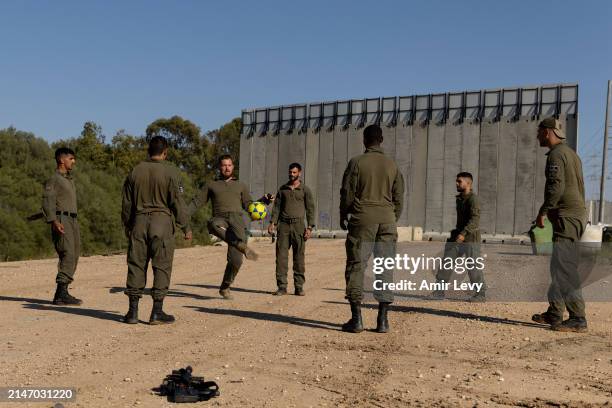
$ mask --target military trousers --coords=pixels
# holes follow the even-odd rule
[[[444,264],[444,260],[448,258],[455,260],[458,258],[463,257],[473,259],[480,257],[480,242],[464,242],[460,243],[456,242],[456,235],[451,233],[451,238],[448,239],[446,243],[443,258],[443,266]],[[468,274],[471,283],[482,283],[482,287],[479,294],[484,295],[486,290],[486,285],[484,277],[484,270],[476,268],[475,262],[470,262],[471,266],[471,269],[465,268]],[[451,268],[444,268],[444,266],[437,271],[436,278],[437,282],[450,282],[452,275],[456,272],[459,276],[459,280],[463,280],[465,272],[460,274]]]
[[[550,263],[551,282],[548,293],[549,308],[547,313],[562,318],[564,311],[568,310],[570,318],[576,317],[581,318],[585,317],[585,304],[582,294],[582,282],[578,271],[579,257],[579,250],[578,243],[585,229],[585,222],[579,219],[564,217],[550,218],[553,226],[553,251]]]
[[[152,265],[153,275],[153,282],[151,293],[153,300],[163,300],[168,292],[171,277],[174,251],[175,247],[174,232],[174,224],[171,216],[162,212],[136,215],[133,227],[129,234],[129,243],[127,259],[128,270],[125,294],[129,296],[136,296],[141,297],[147,281],[147,269],[150,261]]]
[[[276,275],[277,285],[279,289],[286,289],[288,284],[288,253],[291,248],[293,252],[293,276],[295,289],[302,289],[305,282],[305,241],[304,237],[305,229],[304,219],[296,219],[291,223],[280,221],[277,227],[276,254]]]
[[[227,257],[227,262],[223,278],[221,285],[221,289],[226,289],[230,287],[238,273],[243,261],[243,253],[237,249],[238,245],[247,243],[248,238],[245,224],[241,213],[228,213],[221,216],[215,216],[208,221],[208,229],[210,233],[216,236],[228,244]]]
[[[58,264],[58,272],[56,276],[56,283],[68,284],[73,281],[80,254],[80,234],[79,225],[77,219],[66,215],[57,215],[57,219],[64,227],[64,234],[56,232],[51,226],[52,240],[59,259]]]
[[[345,271],[346,289],[346,297],[351,303],[363,301],[364,283],[364,272],[372,253],[375,257],[396,258],[397,230],[395,223],[362,225],[349,222],[347,238],[345,244],[347,258]],[[372,288],[375,299],[379,302],[386,302],[391,303],[393,299],[393,292],[385,289],[379,291]],[[380,280],[384,283],[393,283],[393,270],[386,269],[380,274],[376,275],[374,279]]]

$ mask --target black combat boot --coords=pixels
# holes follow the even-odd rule
[[[534,314],[531,319],[535,322],[545,324],[549,324],[553,329],[557,326],[559,326],[562,322],[562,317],[551,314],[548,311],[540,314]]]
[[[127,313],[124,317],[124,322],[128,324],[136,324],[139,322],[138,317],[138,311],[139,297],[137,296],[129,296],[129,309]]]
[[[387,315],[388,310],[390,303],[386,302],[380,302],[378,311],[376,332],[381,333],[387,333],[389,330],[389,325]]]
[[[342,325],[342,331],[354,333],[359,333],[363,331],[363,327],[361,311],[361,302],[350,302],[351,312],[352,316],[349,321]]]
[[[282,296],[287,295],[287,289],[285,288],[281,288],[279,287],[276,292],[271,293],[275,296]]]
[[[163,306],[163,300],[153,300],[153,306],[149,322],[150,325],[169,324],[173,323],[175,320],[174,316],[167,314],[162,310]]]
[[[58,283],[56,291],[54,296],[53,303],[55,305],[82,305],[82,300],[76,298],[70,295],[68,291],[68,283]]]
[[[551,330],[566,332],[575,332],[582,333],[587,332],[588,328],[587,327],[587,320],[583,317],[570,317],[569,319],[564,321],[560,324],[555,326],[551,326]]]

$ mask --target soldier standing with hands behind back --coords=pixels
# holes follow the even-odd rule
[[[396,253],[397,232],[396,223],[401,214],[403,206],[404,183],[402,175],[394,161],[385,155],[380,145],[383,141],[382,129],[377,125],[370,125],[364,129],[363,143],[366,149],[364,154],[351,158],[343,175],[340,204],[340,227],[348,231],[346,242],[346,297],[349,301],[352,315],[351,319],[342,326],[343,331],[358,333],[363,331],[361,304],[363,297],[364,270],[373,251],[375,257],[395,257]],[[374,291],[374,296],[379,303],[376,332],[385,333],[389,330],[387,315],[388,308],[393,300],[393,293],[389,291]],[[392,279],[392,271],[386,269],[379,278],[385,283],[390,283]]]
[[[168,143],[164,137],[156,136],[149,141],[148,152],[149,158],[136,166],[127,177],[123,189],[122,218],[129,240],[128,257],[127,255],[128,271],[125,294],[129,297],[129,310],[124,319],[125,324],[138,324],[138,304],[146,284],[147,266],[151,260],[154,279],[151,294],[153,301],[153,307],[148,324],[166,324],[175,322],[174,316],[167,314],[163,311],[163,302],[169,287],[175,246],[174,237],[174,219],[184,233],[184,238],[189,241],[192,237],[187,210],[182,196],[183,192],[178,169],[165,161],[168,151]]]
[[[56,280],[57,286],[53,301],[54,305],[80,305],[82,301],[70,295],[68,291],[68,286],[73,280],[80,253],[80,232],[77,217],[77,197],[76,188],[71,173],[76,161],[74,150],[66,147],[60,147],[55,152],[56,172],[45,184],[43,195],[43,214],[47,223],[51,225],[52,240],[59,258]]]
[[[278,290],[273,295],[287,295],[288,253],[289,249],[293,247],[293,263],[295,295],[302,296],[306,295],[303,288],[305,280],[305,241],[309,239],[314,228],[314,197],[310,188],[303,184],[300,180],[302,168],[299,163],[291,163],[289,167],[289,181],[280,188],[276,195],[270,223],[268,227],[268,233],[272,235],[276,228],[277,232],[276,251],[276,277]],[[308,222],[305,226],[305,215]]]
[[[545,313],[532,315],[532,320],[550,325],[552,330],[571,332],[586,332],[585,304],[581,289],[582,284],[578,269],[578,260],[579,256],[577,244],[585,230],[587,218],[585,202],[584,184],[581,161],[575,151],[565,144],[565,136],[560,122],[552,117],[540,121],[537,135],[540,146],[549,148],[545,171],[546,179],[544,199],[536,220],[536,226],[544,228],[544,218],[548,217],[553,227],[553,251],[550,264],[551,282],[548,292],[549,307]],[[563,315],[566,308],[570,319],[563,321]]]

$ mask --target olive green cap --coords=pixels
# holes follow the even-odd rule
[[[553,117],[549,117],[541,121],[538,126],[541,128],[547,128],[552,129],[557,136],[558,137],[562,139],[565,139],[565,135],[563,129],[562,123],[558,120]]]

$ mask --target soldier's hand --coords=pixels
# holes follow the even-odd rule
[[[56,220],[52,222],[52,228],[57,232],[63,235],[65,230],[64,231],[64,226],[58,221]]]
[[[340,226],[342,230],[348,230],[348,220],[346,219],[341,219],[340,222]]]
[[[456,239],[457,244],[458,243],[460,243],[464,242],[465,238],[462,234],[459,234]]]
[[[269,235],[273,235],[275,230],[275,228],[274,224],[269,224],[268,228],[267,229]]]
[[[311,238],[312,234],[312,229],[307,227],[304,233],[304,239],[307,240]]]
[[[192,231],[189,231],[184,234],[184,240],[190,240],[193,238],[193,234]]]
[[[545,216],[539,214],[536,219],[536,226],[539,228],[544,228],[544,222]]]

